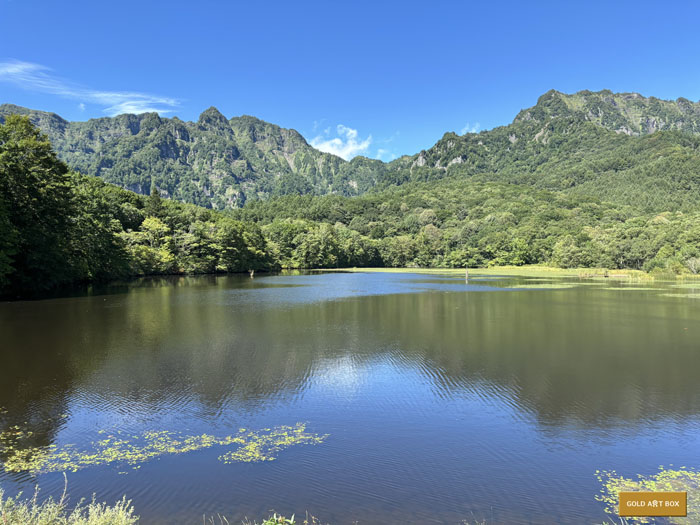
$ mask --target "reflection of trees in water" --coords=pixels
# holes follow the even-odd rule
[[[20,326],[17,318],[6,308],[0,315],[0,339],[3,345],[3,350],[0,354],[0,407],[4,409],[0,415],[0,434],[4,434],[12,427],[16,426],[24,430],[31,429],[32,435],[23,437],[22,443],[34,447],[46,446],[52,443],[60,427],[65,421],[63,417],[66,410],[68,396],[76,379],[68,363],[68,354],[70,349],[58,341],[50,345],[45,344],[42,339],[42,315],[29,314],[26,302],[21,308],[28,314],[19,316],[34,321],[28,326]],[[7,453],[0,446],[0,460],[5,459]]]
[[[556,425],[566,422],[602,425],[613,424],[615,420],[632,421],[696,415],[700,404],[700,384],[695,380],[700,358],[689,330],[700,329],[692,303],[626,296],[624,300],[605,301],[599,291],[580,289],[572,292],[540,292],[457,294],[424,294],[405,297],[392,296],[377,298],[376,309],[367,312],[367,318],[381,317],[381,324],[392,326],[393,333],[400,334],[401,348],[434,364],[435,384],[447,395],[482,387],[484,382],[491,385],[494,395],[506,395],[536,416],[540,423]]]
[[[6,350],[0,357],[0,365],[7,380],[0,383],[0,405],[10,409],[6,419],[14,424],[31,420],[33,428],[47,427],[36,435],[37,444],[50,443],[71,392],[77,391],[110,404],[129,406],[155,413],[194,402],[215,416],[230,405],[254,410],[271,399],[294,395],[327,363],[342,359],[358,365],[383,356],[422,370],[430,377],[438,395],[451,396],[485,392],[531,413],[544,425],[576,423],[608,426],[618,419],[626,422],[698,414],[700,388],[695,376],[700,361],[689,331],[698,327],[689,304],[679,301],[634,299],[604,301],[600,291],[580,289],[556,292],[539,291],[506,293],[430,293],[374,296],[322,302],[250,308],[235,292],[264,286],[246,278],[216,279],[179,277],[148,290],[131,289],[130,293],[3,305],[0,326]]]

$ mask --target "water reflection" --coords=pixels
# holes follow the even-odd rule
[[[268,413],[295,414],[329,426],[341,424],[352,413],[362,415],[366,433],[374,425],[394,425],[397,429],[433,411],[460,422],[466,409],[473,421],[479,411],[504,414],[512,421],[499,430],[534,429],[545,437],[579,430],[596,436],[630,435],[654,425],[696,421],[700,407],[698,302],[660,296],[661,289],[621,294],[592,285],[560,290],[504,290],[524,280],[469,280],[385,274],[318,274],[291,276],[148,279],[98,295],[0,304],[0,333],[2,337],[0,403],[8,412],[0,417],[3,427],[25,423],[35,431],[34,444],[49,445],[64,430],[74,441],[104,426],[139,429],[152,424],[208,428],[235,426],[242,418],[265,417]],[[412,429],[415,440],[404,444],[408,458],[426,454],[421,447],[435,438],[432,428]],[[487,449],[492,462],[499,452]],[[523,466],[531,461],[522,450]],[[331,412],[341,406],[347,413]]]
[[[0,385],[0,402],[11,414],[26,413],[25,420],[49,399],[57,405],[49,413],[62,413],[69,391],[91,390],[106,398],[117,396],[154,404],[154,409],[190,395],[215,413],[228,403],[264,402],[267,396],[290,395],[302,389],[317,364],[336,358],[368,360],[383,354],[424,371],[442,396],[482,389],[487,382],[494,393],[507,392],[544,424],[573,423],[601,425],[645,419],[693,416],[700,406],[700,385],[694,373],[700,366],[696,343],[700,326],[696,304],[642,294],[620,300],[594,288],[552,291],[523,291],[516,293],[443,293],[459,285],[452,281],[433,293],[395,294],[440,280],[397,276],[383,286],[385,295],[357,296],[373,283],[362,283],[363,276],[351,275],[342,290],[332,281],[339,276],[308,276],[310,282],[296,283],[285,277],[252,280],[227,277],[207,277],[170,280],[147,280],[129,289],[131,293],[0,305],[0,331],[5,349],[0,357],[6,378]],[[319,281],[334,291],[333,296],[352,295],[347,300],[312,300],[321,295]],[[296,292],[295,300],[285,301],[279,290]],[[278,300],[272,308],[268,291],[275,293]],[[250,300],[258,300],[257,308],[249,308]]]

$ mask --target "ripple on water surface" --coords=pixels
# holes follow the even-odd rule
[[[266,515],[270,509],[299,516],[307,509],[328,523],[459,522],[464,519],[514,523],[593,522],[605,520],[603,505],[594,499],[601,487],[594,471],[614,469],[628,477],[654,474],[660,464],[700,465],[699,312],[690,287],[613,285],[576,279],[534,279],[495,276],[470,278],[416,274],[349,273],[282,276],[199,278],[157,282],[107,295],[0,304],[0,332],[4,345],[0,366],[8,379],[0,387],[0,432],[16,426],[31,433],[22,450],[71,445],[85,452],[105,435],[137,442],[148,432],[168,432],[171,439],[238,436],[241,427],[257,432],[301,423],[310,436],[328,436],[313,446],[283,446],[272,461],[226,463],[218,459],[230,449],[224,443],[150,456],[132,465],[119,461],[88,465],[69,473],[69,496],[113,501],[127,494],[146,523],[191,523],[206,515],[226,514],[230,521]],[[0,487],[12,494],[40,483],[43,494],[61,495],[62,474],[0,471]],[[0,454],[5,465],[11,454]]]

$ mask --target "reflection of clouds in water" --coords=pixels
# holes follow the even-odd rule
[[[362,382],[365,375],[365,371],[360,369],[349,355],[331,359],[323,359],[316,365],[313,373],[314,381],[319,387],[324,388],[344,397],[354,396],[358,393]]]

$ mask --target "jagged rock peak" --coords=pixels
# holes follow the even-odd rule
[[[665,100],[654,97],[645,97],[635,92],[615,93],[607,89],[595,92],[584,90],[569,95],[552,89],[538,98],[537,105],[520,111],[514,122],[536,121],[543,122],[560,117],[580,119],[594,123],[609,130],[630,135],[642,135],[664,130],[677,130],[700,135],[700,103],[694,103],[686,99]]]
[[[228,121],[224,115],[215,107],[211,106],[200,114],[198,121],[199,124],[214,126],[220,126],[222,125],[228,127]]]

